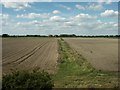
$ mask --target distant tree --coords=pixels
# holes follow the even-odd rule
[[[49,35],[49,37],[53,37],[53,35]]]
[[[59,35],[54,35],[54,37],[59,37]]]
[[[3,34],[2,37],[9,37],[9,35],[7,34]]]
[[[74,34],[61,34],[60,37],[76,37],[76,35]]]

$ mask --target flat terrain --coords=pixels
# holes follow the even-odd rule
[[[43,70],[43,69],[51,73],[53,73],[55,71],[57,64],[58,54],[58,50],[57,39],[53,38],[3,38],[2,41],[2,55],[3,53],[2,57],[3,71],[3,73],[8,73],[11,69],[15,70],[13,69],[26,70],[24,69],[28,70],[32,69],[36,67],[38,67]]]
[[[59,53],[61,58],[60,58],[59,62],[60,62],[58,71],[57,72],[53,78],[55,84],[55,88],[107,88],[105,87],[110,88],[117,88],[118,86],[118,73],[116,72],[106,72],[97,70],[93,68],[86,58],[85,58],[75,50],[70,47],[68,43],[65,43],[67,42],[63,40],[65,39],[60,39],[59,41],[58,39],[59,47]]]
[[[97,69],[109,71],[117,71],[118,67],[118,47],[117,39],[102,39],[79,38],[42,38],[24,37],[14,38],[10,37],[12,38],[3,38],[2,41],[2,56],[3,74],[8,74],[12,69],[15,70],[15,69],[22,70],[29,70],[33,69],[37,67],[50,73],[54,73],[51,75],[53,82],[54,80],[54,88],[106,88],[104,87],[114,88],[118,87],[118,73],[116,72],[105,72],[97,70],[95,70]],[[97,68],[95,69],[93,67]]]
[[[90,64],[91,62],[92,66],[99,70],[110,71],[118,71],[118,39],[114,39],[102,38],[64,38],[65,41],[69,44],[71,48],[75,49],[78,53],[82,54],[89,62]]]

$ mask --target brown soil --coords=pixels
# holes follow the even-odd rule
[[[65,41],[74,49],[79,53],[83,55],[93,66],[94,67],[99,70],[110,71],[118,71],[118,39],[114,39],[100,38],[64,38]]]
[[[6,73],[11,72],[11,69],[16,70],[14,69],[23,70],[30,70],[35,68],[38,67],[42,70],[48,71],[48,72],[52,73],[56,70],[58,55],[58,50],[57,39],[53,38],[6,38],[8,39],[3,38],[2,41],[2,47],[3,45],[2,51],[3,53],[2,57],[3,73]]]

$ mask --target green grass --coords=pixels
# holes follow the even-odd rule
[[[113,88],[117,88],[118,82],[117,73],[109,72],[104,72],[95,70],[87,61],[82,55],[78,54],[75,50],[71,49],[69,45],[61,38],[62,39],[58,40],[59,46],[59,52],[60,58],[58,62],[59,64],[58,66],[59,68],[56,74],[52,77],[54,81],[54,84],[55,88],[85,88],[107,88],[105,87]]]

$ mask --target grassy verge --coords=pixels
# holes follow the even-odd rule
[[[118,82],[117,73],[109,72],[104,72],[95,70],[87,61],[82,55],[78,54],[75,50],[71,49],[67,43],[62,39],[60,39],[59,41],[58,39],[59,47],[59,55],[60,53],[59,67],[58,72],[53,76],[54,84],[55,88],[107,88],[105,87],[113,88],[117,88]]]

